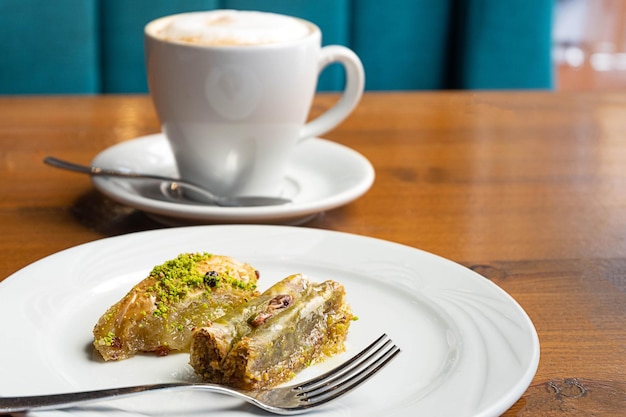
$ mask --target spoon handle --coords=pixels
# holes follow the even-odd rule
[[[194,193],[194,197],[190,199],[193,203],[201,203],[210,204],[227,207],[247,207],[281,205],[291,203],[290,199],[279,197],[253,196],[243,196],[227,197],[217,196],[203,187],[193,183],[174,178],[151,174],[121,171],[118,170],[77,164],[49,156],[44,159],[44,163],[55,167],[93,176],[103,176],[118,177],[136,179],[148,179],[162,181],[167,183],[167,187],[170,192],[180,192],[180,188],[185,189]],[[175,199],[178,202],[183,201],[180,197]]]
[[[77,164],[53,157],[49,156],[44,158],[44,162],[49,165],[59,168],[81,173],[97,176],[110,176],[130,178],[144,178],[167,181],[173,181],[180,182],[180,180],[174,178],[161,176],[160,175],[139,173],[128,172],[92,166],[88,166]]]

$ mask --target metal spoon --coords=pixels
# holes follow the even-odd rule
[[[108,176],[135,179],[149,179],[163,182],[169,192],[167,195],[171,197],[171,193],[177,196],[174,200],[185,202],[185,200],[180,198],[181,191],[187,190],[193,192],[193,199],[198,201],[187,201],[193,204],[199,202],[228,207],[242,207],[263,206],[280,205],[292,202],[288,199],[279,197],[253,196],[241,196],[227,197],[217,196],[199,185],[183,180],[159,175],[129,172],[122,171],[94,166],[88,166],[77,164],[49,156],[44,159],[44,163],[56,167],[76,172],[88,174],[92,176]]]

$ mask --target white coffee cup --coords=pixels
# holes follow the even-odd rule
[[[182,178],[201,184],[218,195],[275,195],[280,194],[290,156],[300,141],[321,135],[335,127],[351,113],[361,98],[364,86],[364,71],[360,60],[350,49],[337,45],[321,47],[321,33],[319,28],[310,22],[283,15],[246,11],[216,10],[167,16],[151,22],[145,28],[146,60],[150,92],[164,132],[171,146]],[[346,69],[346,86],[338,102],[319,117],[307,123],[307,119],[316,89],[319,73],[331,62],[339,62]]]

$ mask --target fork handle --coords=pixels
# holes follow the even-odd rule
[[[177,383],[163,383],[161,384],[152,384],[136,386],[107,389],[69,393],[45,395],[14,397],[0,397],[0,413],[10,413],[27,411],[32,410],[61,409],[104,399],[111,399],[130,396],[156,390],[202,387],[207,390],[209,384]],[[210,390],[220,391],[220,387],[214,386]]]

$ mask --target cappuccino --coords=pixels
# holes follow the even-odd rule
[[[212,11],[175,15],[164,21],[162,25],[153,29],[153,35],[163,40],[177,42],[208,46],[246,46],[281,43],[293,41],[304,38],[311,33],[311,29],[306,22],[288,16],[262,12],[226,10],[216,10]]]
[[[170,145],[181,177],[202,185],[219,195],[278,195],[282,189],[291,154],[301,141],[319,136],[338,125],[356,107],[364,88],[363,66],[354,52],[340,45],[321,46],[321,32],[315,24],[288,16],[252,11],[214,10],[168,16],[147,23],[144,34],[149,88],[161,125]],[[340,63],[346,71],[346,86],[341,97],[334,106],[312,120],[308,118],[320,71],[332,62]]]

